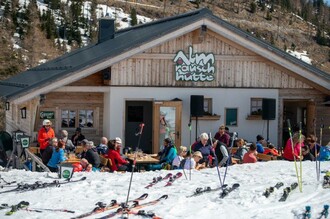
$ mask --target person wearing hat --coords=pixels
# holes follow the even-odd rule
[[[256,141],[257,152],[261,154],[264,153],[264,149],[263,144],[264,144],[264,140],[263,136],[259,135],[256,136],[257,142]]]
[[[81,128],[79,127],[77,127],[75,133],[71,138],[72,143],[76,146],[82,141],[86,138],[85,137],[81,132]]]
[[[46,119],[44,120],[43,121],[43,125],[38,132],[38,142],[40,149],[40,151],[41,155],[49,144],[49,140],[55,137],[55,133],[51,126],[52,124],[50,120]]]

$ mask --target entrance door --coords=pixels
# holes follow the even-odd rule
[[[182,101],[155,101],[153,109],[154,114],[153,117],[153,153],[158,153],[163,146],[163,142],[165,138],[170,138],[178,148],[181,144],[181,127],[182,105]]]
[[[125,125],[125,146],[130,147],[135,150],[139,143],[139,148],[143,150],[143,152],[148,153],[152,153],[152,129],[153,131],[152,124],[152,101],[126,101]],[[143,131],[139,142],[139,137],[138,133],[140,130],[140,124],[143,123],[144,125]]]

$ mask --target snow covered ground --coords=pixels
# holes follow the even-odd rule
[[[219,178],[215,168],[191,172],[191,180],[187,180],[182,175],[172,186],[164,187],[165,182],[160,182],[149,189],[144,188],[153,177],[164,176],[170,171],[161,171],[134,173],[130,195],[130,199],[137,197],[144,193],[148,193],[149,197],[141,203],[157,198],[164,194],[168,194],[168,199],[156,205],[147,207],[144,209],[152,211],[162,218],[239,218],[282,218],[294,218],[296,214],[302,213],[306,205],[310,205],[312,209],[312,217],[317,219],[325,204],[330,204],[330,189],[322,189],[322,180],[316,181],[315,162],[303,161],[303,190],[301,194],[298,188],[291,193],[286,202],[279,202],[284,188],[297,181],[293,162],[281,161],[270,161],[253,164],[234,165],[229,167],[226,179],[226,184],[240,183],[240,188],[233,192],[223,199],[219,199],[219,192],[209,193],[194,197],[186,198],[198,187],[209,186],[213,188],[219,187]],[[108,203],[113,199],[123,203],[126,199],[131,173],[102,173],[96,172],[88,173],[74,173],[73,178],[88,177],[84,182],[67,184],[58,187],[48,188],[20,193],[10,193],[0,194],[0,203],[15,204],[23,200],[30,202],[30,208],[64,208],[75,211],[75,214],[60,212],[45,211],[41,213],[22,210],[14,214],[9,218],[69,218],[90,211],[95,207],[95,203],[100,201]],[[28,183],[33,183],[37,181],[50,182],[58,176],[53,173],[49,174],[19,170],[11,170],[7,172],[0,172],[1,177],[8,181],[14,181]],[[274,192],[266,199],[262,194],[267,187],[273,186],[278,182],[283,182],[284,186]],[[321,162],[321,170],[330,170],[330,162]],[[5,218],[6,210],[0,210],[0,218]],[[96,218],[104,215],[108,212],[105,212],[88,218]],[[223,177],[224,168],[220,168],[220,172]],[[139,216],[130,216],[130,218],[142,218]],[[189,179],[189,172],[185,172]],[[173,175],[177,172],[172,170]],[[324,174],[322,172],[321,180]]]

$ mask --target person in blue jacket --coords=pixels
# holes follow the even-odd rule
[[[177,151],[170,138],[166,138],[165,140],[164,138],[164,149],[160,152],[158,154],[160,158],[159,164],[157,164],[149,165],[149,170],[158,170],[162,169],[165,165],[169,164],[171,165],[174,159],[177,155]]]
[[[199,164],[203,164],[204,162],[205,167],[212,166],[212,161],[215,157],[216,156],[210,141],[209,142],[209,137],[207,133],[202,133],[199,138],[200,140],[196,145],[194,148],[194,152],[199,151],[201,152],[203,157],[199,162]]]
[[[265,140],[264,140],[263,136],[259,135],[256,136],[257,142],[256,141],[257,152],[261,154],[264,153],[264,149],[263,145]]]
[[[58,172],[58,164],[66,160],[66,159],[63,147],[64,149],[64,145],[65,146],[63,142],[59,141],[55,147],[53,147],[53,152],[51,157],[47,164],[47,166],[50,170],[52,172]]]

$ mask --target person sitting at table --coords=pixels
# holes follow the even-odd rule
[[[108,150],[108,145],[107,147],[108,139],[106,137],[102,137],[101,140],[100,144],[96,147],[98,153],[103,155],[107,154]]]
[[[205,167],[206,166],[212,165],[212,163],[209,163],[209,156],[213,157],[214,159],[215,155],[213,148],[211,144],[208,140],[209,140],[209,135],[208,137],[207,133],[202,133],[200,136],[200,140],[196,146],[194,147],[194,151],[199,151],[202,153],[203,159],[202,158],[199,162],[200,164],[205,163]]]
[[[129,162],[121,157],[119,153],[116,149],[116,140],[112,140],[108,141],[108,148],[109,148],[107,156],[111,161],[112,165],[111,166],[111,171],[126,171],[128,168]]]
[[[227,148],[225,144],[218,140],[214,138],[213,139],[213,145],[212,145],[214,149],[216,157],[218,162],[218,166],[221,167],[226,166],[228,158],[229,160],[230,158],[229,153]],[[228,160],[229,164],[231,163]]]
[[[237,149],[234,155],[233,156],[233,157],[239,159],[241,163],[242,162],[244,154],[248,152],[249,149],[247,148],[245,144],[245,140],[241,138],[237,140],[236,144],[238,148]]]
[[[53,150],[53,148],[57,147],[58,143],[58,139],[56,137],[49,139],[49,143],[48,145],[44,151],[41,156],[43,164],[47,165],[52,156]]]
[[[87,161],[88,160],[84,158],[78,163],[79,162],[72,164],[73,168],[73,172],[81,172],[86,170],[89,165],[93,166]]]
[[[257,153],[258,155],[256,144],[254,143],[253,142],[250,146],[249,150],[248,152],[244,154],[243,158],[243,162],[244,164],[247,163],[256,163],[257,161]]]
[[[265,140],[264,140],[263,136],[259,135],[256,136],[257,142],[256,141],[257,152],[262,154],[263,152],[264,154],[264,149],[263,144],[265,144]]]
[[[66,159],[63,147],[64,149],[64,145],[61,141],[54,147],[53,148],[53,152],[51,157],[48,163],[47,162],[47,167],[49,168],[51,172],[58,172],[58,164],[66,160],[67,158]]]
[[[166,138],[165,140],[164,138],[164,149],[160,152],[158,153],[159,157],[160,160],[158,164],[152,164],[147,167],[148,170],[159,170],[166,166],[171,165],[173,161],[177,154],[176,150],[174,147],[170,138]]]
[[[83,152],[81,154],[81,158],[85,158],[93,167],[98,168],[100,164],[100,159],[99,154],[98,154],[93,142],[86,139],[85,138],[82,142],[83,148]]]
[[[71,138],[71,140],[75,146],[79,145],[81,141],[82,142],[85,138],[85,137],[81,132],[81,128],[79,127],[77,127],[75,133]]]
[[[180,169],[180,164],[183,159],[184,159],[187,154],[187,147],[183,146],[180,146],[179,150],[179,154],[176,156],[172,162],[172,169]]]
[[[203,157],[201,152],[200,151],[195,151],[191,157],[189,151],[187,157],[187,158],[182,161],[180,166],[184,167],[182,168],[187,170],[194,169],[199,170],[205,168],[205,165],[203,164],[199,164],[199,162]]]
[[[229,147],[230,142],[230,138],[231,138],[229,134],[226,132],[226,128],[225,125],[221,125],[219,128],[218,132],[215,134],[214,138],[225,144],[226,147]]]
[[[277,150],[276,149],[273,144],[269,143],[267,148],[265,149],[263,154],[275,156],[279,156],[279,154]]]
[[[69,138],[68,140],[68,134],[67,130],[62,129],[60,132],[60,138],[59,136],[60,141],[62,141],[63,142],[65,146],[65,150],[68,152],[72,152],[74,151],[76,147],[75,146]]]

